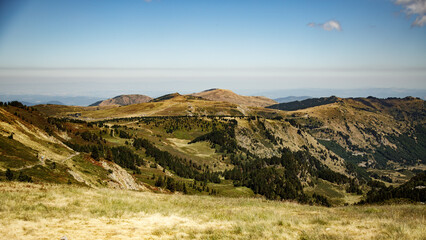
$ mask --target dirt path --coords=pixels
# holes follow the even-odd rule
[[[61,163],[64,163],[69,160],[76,156],[80,155],[80,152],[75,152],[75,153],[71,155],[67,158],[61,161]]]

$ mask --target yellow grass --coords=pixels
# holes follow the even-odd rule
[[[107,189],[93,189],[64,185],[42,185],[22,183],[0,183],[0,235],[2,239],[59,239],[65,235],[69,240],[84,239],[425,239],[426,235],[425,223],[426,208],[422,205],[374,206],[327,208],[301,205],[293,203],[268,201],[262,199],[230,198],[223,198],[204,196],[171,195]]]

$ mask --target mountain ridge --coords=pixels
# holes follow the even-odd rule
[[[332,97],[312,98],[311,98],[299,101],[298,100],[290,102],[275,104],[276,105],[267,106],[267,108],[282,110],[287,111],[292,111],[309,108],[328,104],[343,100],[342,99],[335,96],[330,96]]]
[[[90,106],[125,106],[135,104],[148,102],[152,100],[152,98],[148,96],[144,95],[136,94],[131,94],[127,95],[121,95],[108,99],[99,101],[89,105]]]
[[[306,96],[289,96],[287,97],[283,97],[272,99],[279,103],[285,103],[297,101],[300,101],[312,98],[314,97]]]

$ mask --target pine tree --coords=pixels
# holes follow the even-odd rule
[[[164,179],[160,176],[159,176],[155,183],[155,186],[158,187],[162,187],[164,183],[163,180]]]
[[[187,184],[183,183],[183,192],[184,194],[188,194],[187,187],[186,189],[186,185]]]
[[[166,184],[166,188],[170,190],[172,192],[174,192],[176,189],[175,183],[173,179],[174,178],[167,178]]]
[[[6,171],[6,177],[10,182],[13,178],[13,172],[8,168]]]
[[[92,152],[91,157],[97,161],[99,161],[100,158],[98,149],[96,148],[94,148]]]

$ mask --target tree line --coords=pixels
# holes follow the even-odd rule
[[[64,143],[74,150],[79,152],[83,152],[90,153],[92,158],[98,161],[102,158],[104,158],[117,164],[122,167],[134,170],[137,173],[141,173],[138,167],[145,164],[145,161],[137,154],[131,149],[125,146],[111,147],[103,145],[98,144],[92,145],[81,145],[76,143],[66,142]]]

